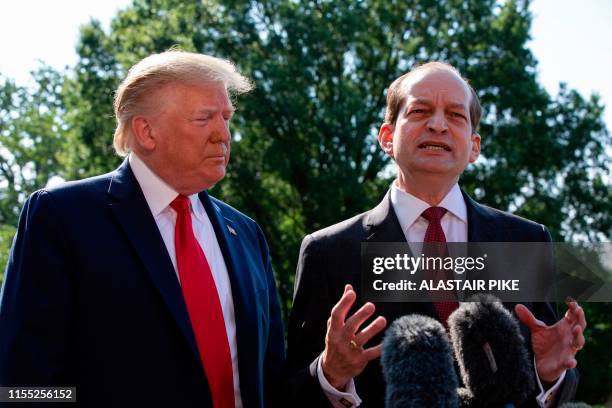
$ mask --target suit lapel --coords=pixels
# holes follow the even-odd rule
[[[230,218],[224,217],[219,206],[214,203],[206,192],[201,192],[199,197],[213,226],[226,266],[230,280],[236,326],[236,341],[238,350],[239,370],[241,396],[243,401],[258,401],[258,362],[260,337],[256,334],[260,332],[258,325],[258,310],[254,292],[255,292],[247,256],[241,241],[241,232]]]
[[[108,190],[112,200],[109,204],[112,212],[125,232],[131,245],[135,250],[185,337],[190,347],[199,361],[199,355],[180,286],[172,263],[159,231],[141,190],[126,159],[116,171],[111,180]]]
[[[463,197],[466,205],[468,222],[468,242],[492,242],[499,241],[495,237],[495,229],[492,223],[491,215],[487,212],[486,208],[476,202],[467,194],[462,190]]]
[[[390,197],[390,193],[389,190],[379,205],[370,211],[366,219],[366,231],[367,233],[366,242],[405,242],[406,240],[404,233],[402,230],[392,205]]]
[[[366,242],[406,242],[406,237],[402,229],[392,204],[389,190],[379,205],[370,211],[366,219]],[[399,316],[412,313],[418,313],[436,317],[435,310],[432,303],[428,302],[388,302],[378,304],[377,308],[382,315]]]

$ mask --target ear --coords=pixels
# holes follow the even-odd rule
[[[472,163],[476,161],[479,156],[480,152],[480,148],[481,136],[477,133],[473,132],[471,136],[472,146],[472,148],[470,154],[469,162]]]
[[[393,126],[388,123],[383,123],[379,131],[378,140],[381,147],[384,152],[392,158],[394,158],[393,145]]]
[[[149,119],[143,116],[134,116],[131,121],[131,126],[133,137],[135,144],[139,146],[142,150],[149,151],[153,151],[155,148],[155,140],[152,134],[151,124],[149,121]]]

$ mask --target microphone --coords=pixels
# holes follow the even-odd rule
[[[463,303],[451,315],[448,320],[450,334],[461,377],[466,389],[459,389],[460,406],[480,407],[511,407],[525,402],[535,390],[535,382],[534,369],[523,337],[520,332],[518,321],[507,311],[495,296],[481,294],[471,298],[469,303]]]
[[[444,328],[439,322],[429,317],[414,314],[401,317],[394,321],[387,330],[382,345],[381,364],[386,386],[385,407],[390,408],[458,407],[459,403],[457,392],[458,382],[453,363],[450,344]]]

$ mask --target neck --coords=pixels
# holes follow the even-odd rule
[[[447,179],[442,179],[438,174],[429,174],[424,176],[414,177],[404,174],[400,171],[396,180],[396,186],[401,190],[408,193],[433,206],[437,206],[446,196],[458,181],[458,177],[449,180]]]
[[[152,172],[171,188],[179,194],[181,195],[188,196],[199,192],[202,190],[195,190],[192,188],[187,188],[180,183],[179,184],[180,178],[172,177],[170,172],[166,170],[166,167],[163,162],[158,161],[155,156],[146,151],[133,149],[133,153],[146,165],[148,169]]]

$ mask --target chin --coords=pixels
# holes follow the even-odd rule
[[[202,178],[202,180],[205,180],[208,187],[205,188],[210,188],[216,184],[224,178],[226,173],[224,167],[223,170],[220,170],[212,172],[207,172]]]
[[[454,167],[453,167],[439,163],[425,163],[415,168],[419,171],[417,172],[425,173],[446,174],[454,172]]]

